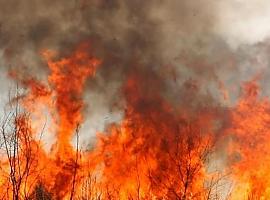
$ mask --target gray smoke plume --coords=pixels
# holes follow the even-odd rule
[[[202,109],[208,106],[219,107],[217,115],[225,115],[224,107],[233,105],[239,94],[242,82],[250,79],[256,75],[261,74],[262,90],[263,95],[268,95],[267,88],[270,73],[268,69],[269,61],[268,55],[270,30],[265,24],[269,18],[270,4],[265,0],[256,5],[250,1],[224,0],[220,1],[204,0],[104,0],[61,0],[57,1],[47,0],[42,1],[34,0],[21,1],[17,0],[0,0],[0,36],[1,70],[5,73],[12,68],[26,76],[30,75],[37,78],[41,78],[49,72],[39,53],[44,49],[50,49],[58,51],[61,57],[69,54],[81,41],[90,41],[93,55],[102,60],[102,65],[99,69],[95,78],[88,81],[85,99],[88,106],[85,111],[86,115],[85,131],[90,129],[92,134],[86,134],[86,138],[92,138],[97,130],[102,131],[107,124],[122,118],[125,102],[122,86],[129,74],[135,72],[143,76],[141,84],[143,94],[147,96],[155,91],[159,93],[175,107],[182,105],[194,110]],[[5,90],[6,86],[0,89]],[[254,29],[259,25],[259,29]]]
[[[0,0],[0,52],[1,78],[2,82],[0,86],[2,107],[11,84],[6,75],[9,70],[15,70],[23,76],[31,76],[42,80],[49,72],[45,62],[40,55],[41,50],[48,49],[59,51],[59,57],[64,57],[70,54],[80,42],[90,41],[92,54],[103,61],[94,79],[88,81],[85,93],[85,122],[82,127],[81,144],[87,147],[94,142],[96,132],[105,130],[107,125],[120,121],[125,113],[126,98],[123,85],[132,73],[140,76],[141,103],[135,105],[137,110],[142,110],[151,103],[158,109],[160,105],[148,96],[160,95],[170,103],[177,113],[179,107],[184,107],[190,110],[193,115],[198,115],[210,108],[219,119],[217,127],[217,137],[229,123],[229,116],[227,109],[234,105],[241,91],[241,84],[257,76],[262,87],[261,95],[266,96],[270,94],[268,90],[270,72],[269,68],[270,4],[268,0],[222,0],[218,1],[212,0],[62,0],[56,1],[52,0]],[[215,160],[222,167],[226,159],[225,147],[227,142],[219,141],[217,154]]]

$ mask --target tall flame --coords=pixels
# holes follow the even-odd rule
[[[19,192],[25,195],[34,190],[33,185],[36,186],[41,183],[49,191],[53,194],[53,198],[61,199],[68,198],[70,187],[73,180],[74,169],[78,167],[78,163],[75,163],[76,149],[73,148],[71,141],[75,133],[77,128],[83,121],[82,111],[83,105],[83,98],[82,94],[85,83],[88,77],[94,76],[100,61],[94,58],[88,53],[89,47],[88,43],[82,43],[71,56],[55,61],[53,58],[53,52],[48,51],[44,51],[43,55],[47,62],[50,72],[47,80],[48,84],[40,82],[33,78],[21,79],[22,84],[29,88],[29,92],[26,97],[22,97],[22,105],[24,109],[32,114],[32,118],[27,119],[35,126],[34,130],[42,127],[40,118],[44,118],[44,107],[50,111],[52,120],[51,126],[55,128],[56,142],[50,152],[46,153],[42,150],[43,146],[42,142],[36,139],[38,135],[29,135],[30,131],[26,132],[26,129],[22,129],[22,124],[15,124],[15,128],[19,128],[24,134],[28,134],[26,138],[28,138],[36,145],[35,151],[28,152],[34,157],[28,162],[35,163],[35,173],[29,173],[24,180],[19,173],[17,179],[22,179],[25,185],[24,190]],[[25,146],[29,144],[22,140],[22,150],[18,152],[17,157],[12,158],[24,161],[23,155]],[[6,162],[6,171],[8,174],[8,162]],[[16,119],[20,119],[20,115],[16,115]],[[19,78],[16,74],[12,73],[14,77]],[[30,130],[33,128],[28,126]]]
[[[270,129],[269,125],[270,119],[270,103],[268,99],[259,97],[259,91],[260,89],[258,84],[255,80],[244,84],[244,94],[232,114],[232,128],[230,131],[233,137],[233,141],[230,146],[230,150],[233,160],[233,174],[236,181],[236,185],[235,190],[232,194],[232,199],[270,199],[270,181],[269,183],[270,172],[268,168],[270,159],[269,148]]]
[[[229,159],[224,171],[233,171],[230,180],[235,184],[230,195],[226,199],[270,199],[270,176],[268,168],[270,159],[269,152],[269,141],[270,103],[268,99],[259,97],[259,86],[256,79],[244,85],[244,93],[235,107],[229,109],[230,121],[226,128],[220,128],[218,124],[220,117],[215,107],[207,106],[201,106],[195,110],[181,105],[173,107],[161,92],[145,85],[154,85],[158,88],[162,88],[162,82],[156,74],[152,74],[150,70],[143,70],[139,67],[133,67],[128,72],[121,91],[126,101],[124,115],[121,123],[109,125],[104,133],[97,133],[97,142],[92,149],[86,149],[82,151],[76,146],[72,145],[72,140],[75,136],[79,137],[78,126],[84,122],[83,111],[84,106],[83,95],[84,87],[88,78],[93,77],[101,61],[93,57],[89,52],[89,44],[83,42],[69,57],[57,59],[54,52],[44,51],[43,56],[47,63],[49,74],[46,80],[42,81],[30,76],[26,78],[13,72],[10,74],[28,89],[27,93],[16,98],[12,104],[19,102],[23,112],[16,107],[13,124],[6,133],[7,126],[3,125],[2,134],[7,155],[1,159],[0,187],[4,199],[21,199],[25,198],[40,199],[39,194],[45,195],[49,199],[119,199],[123,200],[130,199],[184,199],[214,199],[220,197],[224,193],[212,188],[219,185],[219,176],[209,170],[211,156],[216,144],[224,136],[230,138],[227,151]],[[43,126],[44,108],[49,114],[50,122],[48,132],[55,135],[55,142],[51,141],[52,145],[49,151],[44,148],[44,141],[38,133]]]

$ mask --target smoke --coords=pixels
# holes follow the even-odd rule
[[[83,132],[91,130],[91,134],[85,134],[86,140],[93,137],[96,131],[102,131],[106,125],[119,120],[123,116],[126,102],[122,87],[132,73],[136,73],[143,77],[140,84],[142,97],[151,95],[155,90],[175,107],[177,113],[179,105],[187,107],[194,111],[209,106],[215,107],[232,106],[239,95],[241,83],[261,73],[263,94],[268,95],[267,89],[269,73],[267,69],[269,63],[268,54],[269,50],[268,43],[269,29],[266,24],[270,5],[266,0],[262,0],[258,2],[232,0],[228,1],[196,0],[172,0],[168,1],[156,0],[145,1],[141,0],[130,1],[126,0],[83,0],[57,1],[47,0],[43,1],[33,0],[22,1],[14,0],[6,1],[0,0],[0,48],[3,53],[1,65],[5,71],[13,69],[25,76],[31,76],[42,80],[49,72],[39,53],[45,49],[51,49],[59,52],[59,57],[68,55],[80,41],[90,41],[92,52],[95,56],[102,60],[102,64],[94,79],[88,81],[85,95],[86,107],[86,122],[83,127]]]
[[[261,0],[254,2],[255,1],[232,0],[227,1],[222,1],[219,6],[222,11],[220,13],[218,27],[217,32],[225,38],[228,43],[232,48],[236,48],[243,44],[247,44],[252,45],[257,43],[264,42],[269,38],[270,33],[270,29],[267,25],[269,18],[270,3],[267,1]]]
[[[269,66],[269,43],[270,29],[268,24],[270,17],[270,3],[266,0],[253,1],[249,0],[147,0],[54,0],[27,0],[23,1],[15,0],[0,0],[0,52],[1,78],[2,82],[0,86],[1,96],[1,107],[3,107],[10,88],[10,81],[6,78],[9,71],[13,70],[24,79],[32,78],[44,81],[50,71],[40,52],[44,50],[55,50],[59,58],[68,56],[75,49],[79,43],[86,41],[90,43],[91,55],[101,60],[101,65],[98,69],[95,76],[87,81],[84,93],[84,121],[82,125],[80,138],[82,147],[91,148],[95,142],[97,132],[106,132],[113,123],[117,123],[127,115],[126,109],[129,105],[140,114],[142,119],[151,117],[151,113],[166,114],[156,119],[168,120],[177,118],[171,113],[178,114],[184,112],[185,117],[191,120],[204,115],[214,116],[216,124],[213,130],[218,138],[224,134],[224,129],[231,126],[231,116],[229,111],[237,102],[241,93],[241,85],[246,81],[255,79],[261,84],[261,91],[260,96],[268,96],[270,93],[268,89],[270,73]],[[223,168],[226,163],[228,137],[217,141],[218,150],[209,168]],[[44,134],[45,140],[55,141],[48,135]],[[173,111],[167,109],[166,102]],[[127,89],[131,83],[132,89]],[[160,124],[155,120],[153,124]],[[152,136],[156,140],[156,135]]]

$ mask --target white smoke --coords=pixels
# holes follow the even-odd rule
[[[247,44],[251,45],[262,42],[270,37],[270,1],[266,0],[223,0],[218,3],[218,21],[216,29],[216,32],[226,39],[229,44],[232,48],[236,48],[243,44]]]

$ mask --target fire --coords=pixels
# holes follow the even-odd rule
[[[100,61],[88,54],[88,45],[82,43],[70,57],[54,60],[53,53],[47,51],[43,53],[50,71],[47,81],[43,82],[32,77],[25,79],[14,74],[12,75],[30,90],[26,95],[18,98],[24,109],[32,115],[30,118],[22,118],[30,123],[28,127],[29,131],[21,130],[31,142],[21,141],[22,148],[35,148],[31,153],[30,161],[33,165],[25,167],[27,177],[17,177],[25,186],[20,186],[17,192],[19,196],[35,196],[39,190],[54,199],[71,199],[75,198],[88,199],[128,199],[132,198],[141,199],[202,199],[211,193],[205,185],[207,181],[206,170],[206,164],[212,147],[214,143],[213,137],[215,116],[212,112],[202,112],[198,115],[192,117],[187,109],[182,108],[180,112],[175,110],[162,96],[158,91],[151,91],[141,85],[144,83],[159,86],[161,83],[158,77],[147,80],[139,69],[131,70],[122,88],[127,104],[123,121],[119,124],[112,125],[107,129],[106,134],[102,133],[98,134],[98,141],[93,150],[82,152],[71,144],[72,137],[76,136],[79,126],[83,121],[83,90],[87,78],[94,76]],[[40,120],[44,106],[49,111],[52,121],[51,125],[56,137],[56,141],[49,152],[44,151],[42,141],[36,139],[35,131],[41,127]],[[11,158],[25,163],[23,151],[23,149]],[[2,189],[8,189],[7,199],[13,193],[6,184],[10,181],[6,179],[2,185]],[[4,161],[5,170],[8,175],[8,161]],[[20,128],[22,124],[15,124],[15,128]]]
[[[270,172],[268,168],[270,159],[269,148],[270,142],[269,144],[270,128],[269,130],[270,115],[269,111],[270,107],[270,101],[266,98],[260,98],[259,95],[260,89],[258,84],[255,80],[244,84],[244,94],[232,114],[232,128],[230,131],[234,141],[230,146],[230,150],[235,160],[233,166],[233,175],[237,182],[236,183],[235,191],[232,195],[232,199],[240,199],[244,198],[249,199],[270,199],[270,181],[269,183]]]
[[[20,198],[31,194],[39,184],[52,194],[52,198],[61,199],[65,199],[69,197],[69,191],[73,181],[81,175],[74,176],[74,170],[79,167],[78,154],[71,144],[71,140],[77,130],[76,130],[83,120],[82,111],[83,105],[82,94],[85,83],[88,77],[94,76],[96,69],[101,61],[91,56],[88,52],[89,46],[85,43],[80,45],[70,57],[65,58],[55,61],[51,52],[45,51],[43,54],[48,66],[50,73],[48,77],[47,84],[39,81],[33,78],[21,79],[21,83],[26,87],[29,88],[29,92],[26,96],[18,97],[22,105],[23,109],[32,114],[31,119],[16,113],[14,126],[15,134],[19,133],[20,145],[15,155],[11,154],[8,161],[4,161],[5,170],[7,174],[10,173],[14,178],[14,182],[18,181],[22,182],[16,189]],[[50,152],[46,153],[43,149],[43,144],[33,132],[42,127],[39,119],[42,118],[44,106],[50,111],[52,122],[51,126],[55,128],[56,142]],[[15,162],[13,159],[20,163],[19,166],[14,166],[16,173],[13,176],[13,170],[10,171],[8,164]],[[23,124],[17,123],[18,119],[31,123],[34,127],[28,125],[26,130]],[[6,185],[9,181],[7,178],[3,183],[3,191],[10,188]],[[17,172],[23,169],[20,168],[24,168],[26,175]],[[20,139],[21,132],[25,138],[24,141]],[[20,80],[16,74],[12,73],[12,76]],[[7,194],[6,198],[10,198],[10,194]],[[25,155],[25,147],[27,153],[29,156]],[[18,144],[15,140],[13,144]],[[25,156],[28,158],[25,162]]]
[[[94,78],[101,61],[90,54],[90,47],[88,43],[82,43],[73,53],[63,58],[58,58],[57,53],[46,50],[42,54],[46,62],[49,72],[47,80],[39,80],[32,76],[22,76],[12,71],[11,76],[27,89],[26,93],[17,96],[11,101],[11,105],[15,105],[15,111],[2,127],[2,134],[6,156],[1,157],[0,187],[3,199],[41,199],[40,194],[47,199],[119,199],[123,200],[130,199],[146,200],[159,199],[179,199],[183,200],[192,199],[198,200],[222,198],[223,193],[218,190],[220,180],[217,174],[209,172],[209,162],[219,140],[225,136],[231,138],[227,151],[229,160],[223,171],[233,171],[230,180],[235,184],[227,199],[270,199],[270,174],[268,168],[270,159],[269,152],[269,141],[270,103],[268,99],[259,97],[259,86],[255,80],[245,84],[244,93],[235,107],[229,109],[230,123],[226,128],[218,126],[223,119],[218,112],[218,107],[206,105],[197,107],[195,111],[192,106],[172,105],[159,90],[163,85],[162,77],[152,71],[135,66],[129,71],[121,89],[125,102],[124,116],[121,122],[109,125],[103,133],[97,133],[97,143],[90,149],[81,150],[77,144],[72,146],[72,139],[80,137],[79,128],[84,121],[83,110],[85,105],[83,94],[87,79]],[[44,109],[50,117],[49,129],[44,130],[55,136],[49,151],[44,148],[44,141],[38,133],[43,126]],[[198,90],[197,86],[184,83],[189,90]],[[154,89],[144,85],[153,86],[159,89]]]
[[[124,90],[127,100],[127,109],[125,113],[125,118],[119,126],[113,126],[108,130],[110,134],[107,136],[101,135],[99,143],[94,151],[94,156],[99,164],[103,164],[102,168],[99,172],[101,177],[100,183],[102,187],[107,189],[109,193],[102,194],[103,199],[127,199],[131,198],[142,199],[202,199],[206,192],[206,188],[204,188],[205,174],[205,163],[213,141],[208,137],[212,132],[211,116],[208,112],[190,122],[182,115],[175,114],[173,110],[160,95],[153,91],[148,96],[144,96],[144,88],[139,86],[143,81],[139,74],[132,74],[127,81]],[[204,123],[204,130],[199,129]]]

